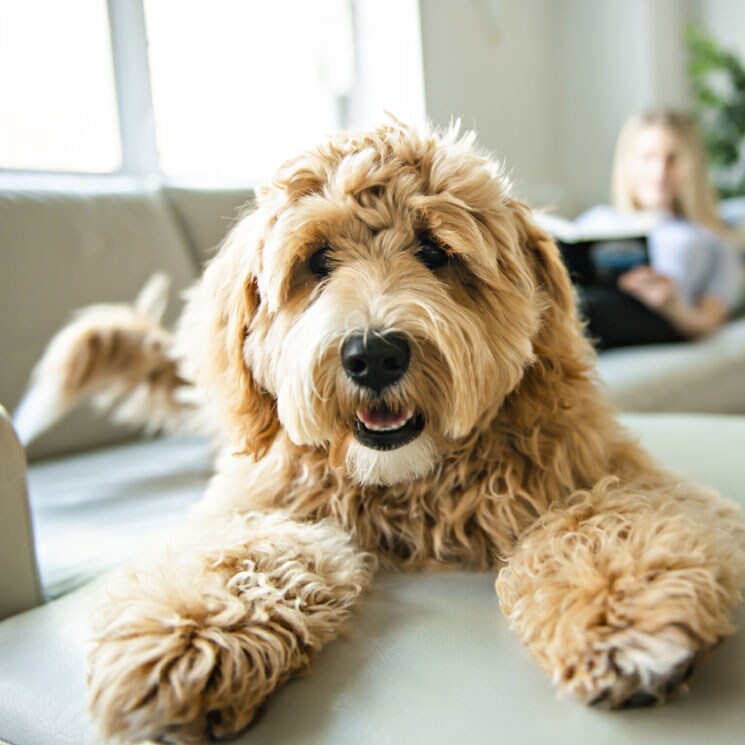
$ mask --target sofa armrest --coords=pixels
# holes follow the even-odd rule
[[[7,412],[1,405],[0,408],[0,620],[38,605],[43,602],[35,556],[26,478],[26,463],[24,453],[17,439]]]

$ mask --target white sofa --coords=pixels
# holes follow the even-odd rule
[[[610,398],[619,408],[629,411],[687,412],[733,414],[745,414],[745,317],[740,316],[709,338],[689,343],[615,349],[600,354],[598,369]]]

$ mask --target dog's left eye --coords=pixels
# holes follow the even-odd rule
[[[420,235],[418,238],[419,245],[415,253],[417,259],[429,269],[434,270],[447,264],[449,260],[449,256],[446,250],[429,234],[425,233]]]
[[[333,270],[334,266],[334,262],[329,254],[331,250],[330,246],[323,246],[311,255],[308,265],[311,272],[318,277],[324,277],[329,275]]]

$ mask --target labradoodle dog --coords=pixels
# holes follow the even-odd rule
[[[157,302],[145,297],[135,308],[97,307],[83,314],[53,344],[37,370],[35,385],[62,410],[83,394],[115,391],[139,400],[130,417],[214,420],[225,444],[212,482],[184,528],[155,556],[125,574],[96,614],[89,666],[90,709],[103,734],[131,741],[195,742],[236,733],[249,724],[264,700],[341,631],[379,564],[406,570],[450,565],[494,570],[499,601],[514,630],[559,688],[584,702],[619,707],[661,702],[684,686],[695,662],[732,630],[731,615],[745,581],[745,531],[734,506],[708,489],[681,481],[655,464],[622,428],[594,379],[595,356],[576,313],[571,284],[553,241],[533,222],[529,208],[513,198],[501,170],[474,149],[472,136],[416,130],[394,122],[370,132],[339,135],[284,165],[271,184],[260,191],[257,208],[239,221],[192,291],[174,336],[159,328]]]

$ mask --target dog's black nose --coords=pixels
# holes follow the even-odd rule
[[[401,378],[408,368],[411,354],[409,345],[405,337],[396,333],[381,334],[377,332],[370,332],[366,334],[356,334],[346,338],[341,351],[342,365],[349,378],[359,385],[369,388],[378,393]]]

